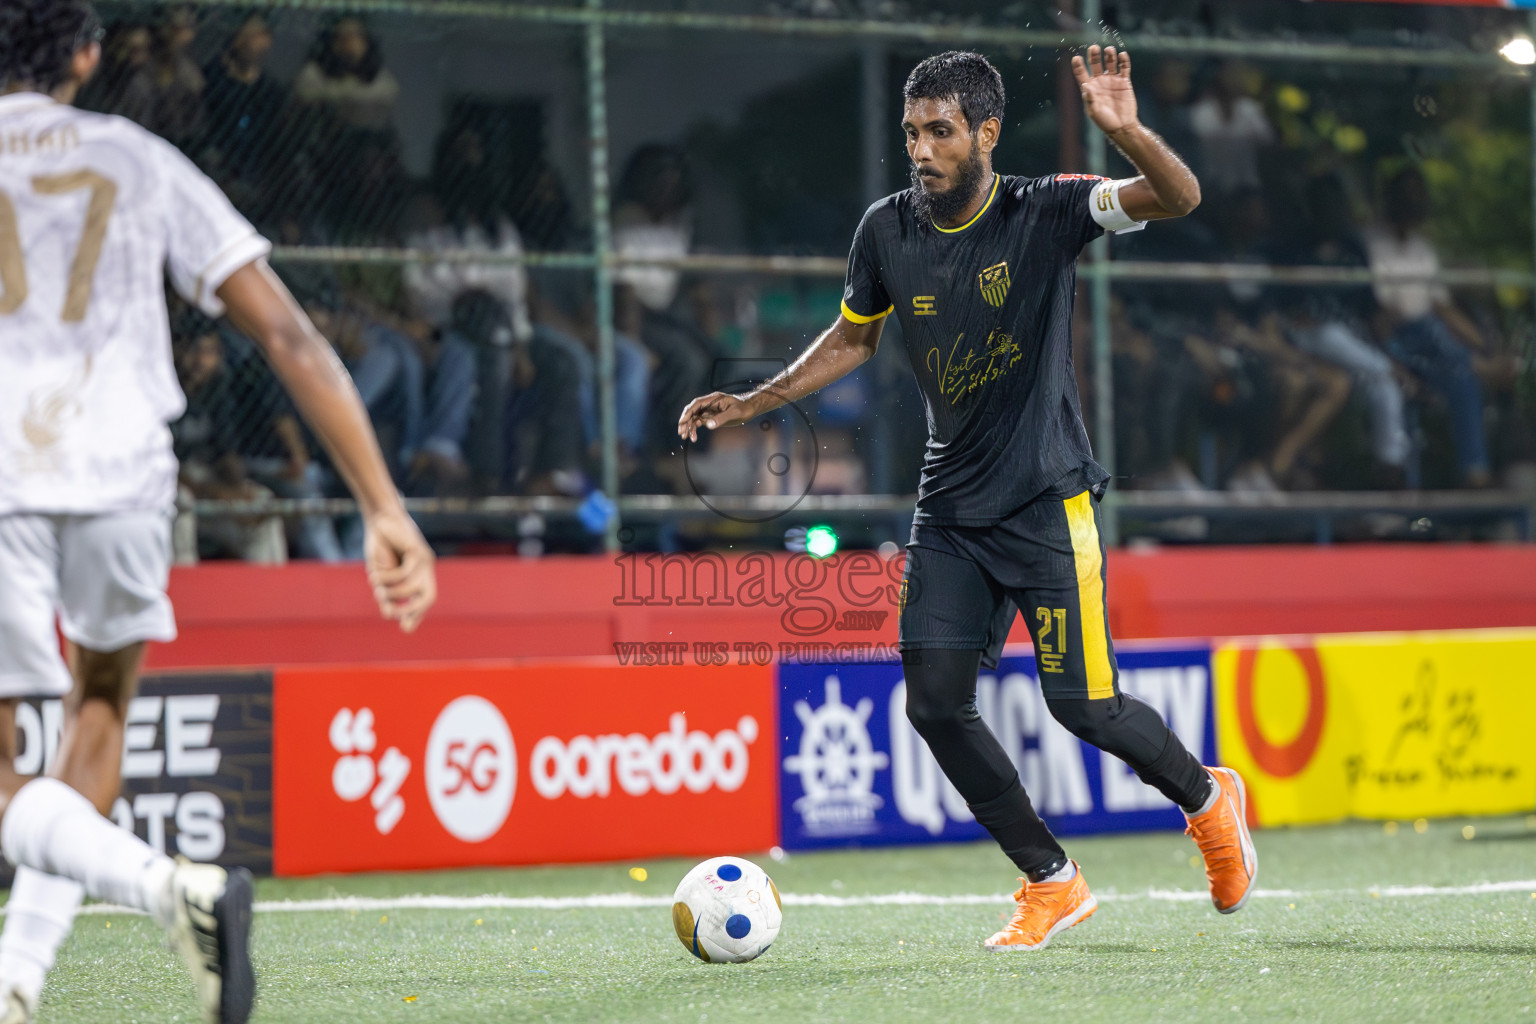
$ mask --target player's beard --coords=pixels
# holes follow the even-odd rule
[[[971,148],[967,158],[959,163],[953,172],[951,187],[942,192],[930,192],[924,187],[918,164],[911,167],[911,192],[914,205],[920,217],[926,215],[939,225],[949,224],[977,198],[984,183],[985,169],[980,158],[979,142],[973,134]]]

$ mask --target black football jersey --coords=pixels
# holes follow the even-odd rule
[[[862,324],[895,312],[925,403],[929,431],[916,513],[917,522],[952,525],[988,525],[999,522],[1074,471],[1081,471],[1088,486],[1098,492],[1109,477],[1094,461],[1083,422],[1072,360],[1072,322],[1077,254],[1101,229],[1089,214],[1090,192],[1101,177],[1065,174],[1030,179],[996,174],[985,206],[965,225],[944,229],[916,212],[909,192],[895,194],[869,207],[856,232],[849,260],[842,309],[846,318]]]

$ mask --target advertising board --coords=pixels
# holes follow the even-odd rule
[[[1350,817],[1393,819],[1529,811],[1536,806],[1536,706],[1531,683],[1536,677],[1536,631],[1491,630],[1435,633],[1392,633],[1233,640],[1220,645],[1213,657],[1221,759],[1242,773],[1248,786],[1251,816],[1261,825],[1331,822]]]
[[[608,658],[577,662],[278,669],[275,681],[275,870],[279,874],[604,860],[764,849],[776,843],[777,787],[773,669],[759,666],[621,666]]]
[[[985,835],[905,717],[905,687],[899,662],[840,665],[788,664],[779,666],[781,736],[782,844],[787,848],[971,840]],[[1014,762],[1038,812],[1061,834],[1184,827],[1183,814],[1160,794],[1139,781],[1125,764],[1072,736],[1050,716],[1040,692],[1033,653],[1009,649],[995,673],[984,673],[978,680],[978,709]],[[1210,705],[1209,648],[1127,645],[1118,652],[1122,689],[1147,701],[1162,714],[1187,745],[1210,764],[1216,747]]]
[[[267,671],[243,673],[175,674],[144,677],[126,714],[122,768],[123,792],[113,806],[111,818],[162,852],[225,865],[240,865],[259,873],[270,873],[272,838],[272,675]],[[21,701],[17,708],[17,773],[36,775],[50,767],[57,751],[63,718],[62,699]]]

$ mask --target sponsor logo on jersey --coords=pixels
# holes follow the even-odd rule
[[[936,297],[931,295],[913,297],[913,314],[919,316],[930,316],[937,315],[935,304]]]
[[[965,339],[964,333],[958,337],[947,359],[941,355],[937,347],[930,349],[925,362],[926,367],[937,377],[940,393],[953,403],[1007,374],[1010,369],[1022,359],[1023,351],[1010,334],[994,329],[982,351],[969,351],[957,358],[958,349]]]
[[[1006,298],[1010,284],[1009,270],[1006,261],[982,270],[978,276],[980,290],[986,302],[995,307],[1002,306]]]

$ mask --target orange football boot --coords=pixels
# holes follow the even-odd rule
[[[985,948],[990,951],[1031,951],[1045,948],[1054,935],[1088,918],[1096,911],[1097,903],[1087,886],[1079,868],[1068,881],[1052,883],[1033,883],[1021,878],[1021,888],[1013,895],[1018,907],[1007,926],[986,941]]]
[[[1215,804],[1205,813],[1188,818],[1187,834],[1193,837],[1203,856],[1213,904],[1220,913],[1229,914],[1241,909],[1253,891],[1257,870],[1257,855],[1247,823],[1246,791],[1240,776],[1230,768],[1207,768],[1219,788]]]

